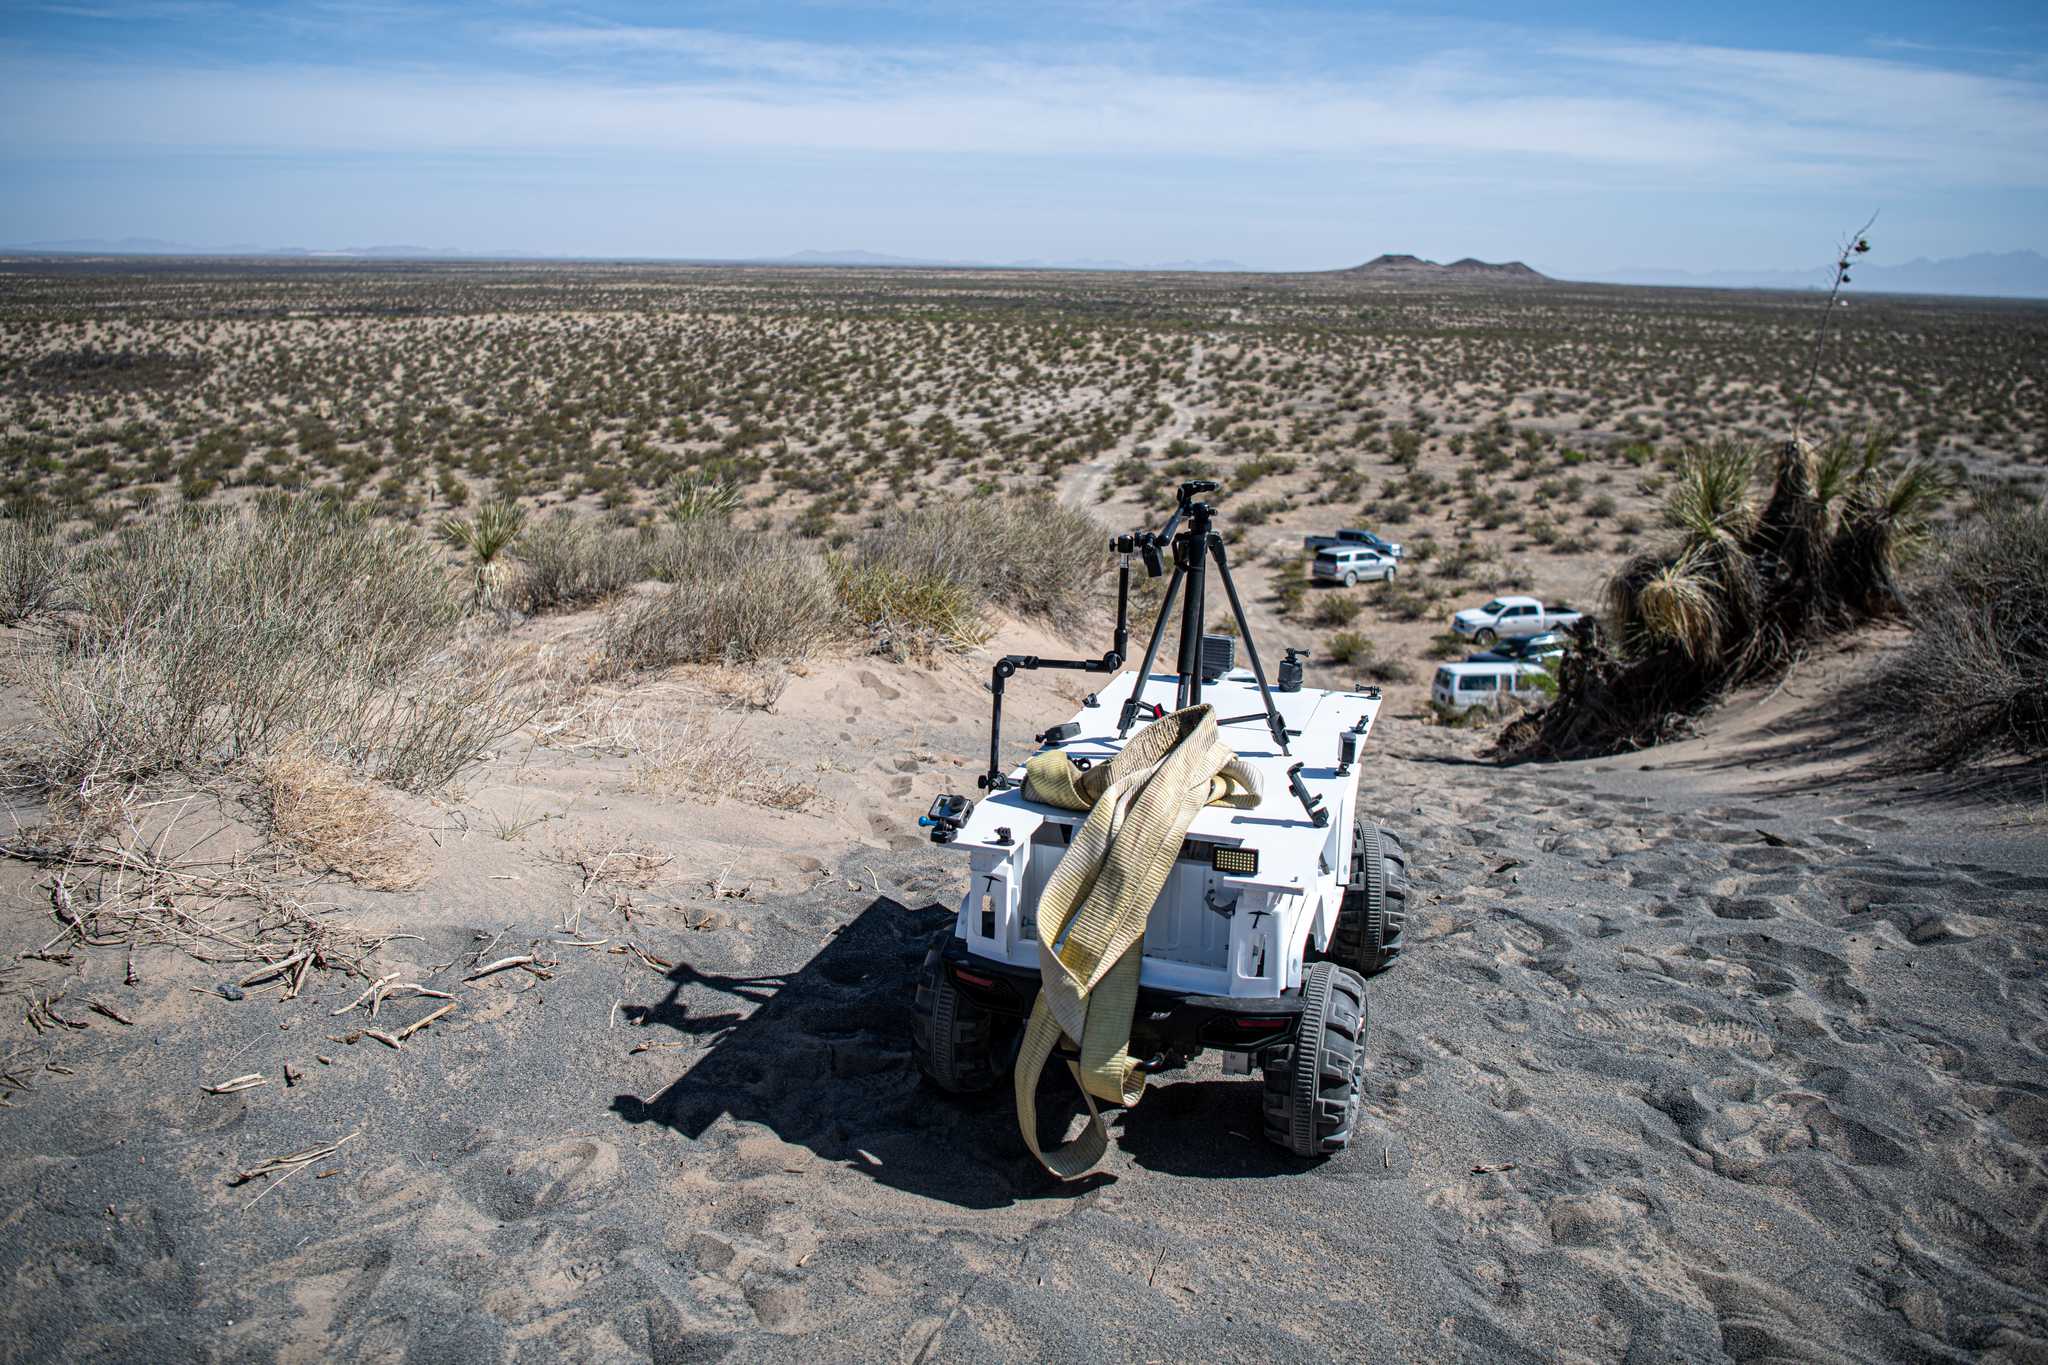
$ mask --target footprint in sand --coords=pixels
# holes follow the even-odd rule
[[[490,1176],[477,1200],[479,1207],[501,1222],[513,1222],[561,1208],[580,1210],[597,1206],[621,1180],[619,1154],[610,1143],[574,1138],[520,1154],[509,1161],[502,1176]]]
[[[1860,812],[1851,815],[1834,817],[1835,822],[1853,828],[1869,831],[1892,832],[1905,830],[1909,828],[1908,822],[1896,818],[1869,812]]]
[[[894,701],[900,699],[902,695],[901,691],[883,682],[871,671],[864,670],[857,675],[860,685],[874,692],[884,701]]]

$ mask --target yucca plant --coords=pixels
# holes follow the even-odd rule
[[[1678,534],[1669,548],[1635,555],[1614,575],[1606,591],[1608,646],[1587,642],[1564,672],[1559,703],[1504,735],[1504,751],[1560,755],[1616,752],[1658,742],[1678,732],[1684,721],[1730,689],[1782,673],[1805,644],[1826,633],[1902,610],[1895,572],[1923,544],[1928,516],[1947,492],[1944,474],[1920,460],[1890,463],[1886,438],[1877,433],[1815,446],[1789,439],[1773,457],[1770,493],[1759,508],[1753,477],[1763,457],[1754,447],[1721,441],[1689,451],[1671,488],[1664,519]]]
[[[1866,465],[1845,496],[1830,546],[1836,570],[1835,594],[1846,608],[1868,617],[1903,611],[1903,598],[1895,578],[1901,565],[1924,548],[1929,516],[1945,498],[1952,482],[1944,471],[1920,459],[1911,459],[1893,469],[1874,464]]]
[[[1719,584],[1709,565],[1710,552],[1701,547],[1691,547],[1669,562],[1659,564],[1629,588],[1625,611],[1640,635],[1651,641],[1676,645],[1688,659],[1702,663],[1718,659],[1722,638],[1722,623],[1717,599]]]
[[[662,511],[671,522],[679,526],[700,522],[727,522],[741,504],[741,491],[734,486],[719,481],[690,476],[673,480],[665,488],[661,502]]]
[[[494,608],[499,604],[511,568],[500,559],[519,537],[525,526],[526,512],[517,502],[498,500],[481,505],[475,513],[450,516],[441,521],[439,529],[442,539],[468,553],[473,558],[475,575],[474,598],[479,606]]]
[[[1756,446],[1728,439],[1719,439],[1689,452],[1676,484],[1666,499],[1665,522],[1683,533],[1690,544],[1742,538],[1755,524],[1757,510],[1752,491],[1760,455]]]

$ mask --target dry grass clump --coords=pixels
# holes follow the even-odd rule
[[[975,497],[947,500],[893,516],[861,537],[833,563],[835,589],[851,626],[874,639],[880,652],[923,657],[937,651],[972,649],[990,638],[983,612],[989,606],[1070,621],[1091,606],[1098,581],[1110,564],[1106,533],[1088,516],[1061,508],[1054,499],[1033,497]]]
[[[604,627],[596,675],[610,677],[682,663],[745,663],[774,658],[805,658],[837,632],[841,618],[823,557],[782,537],[743,531],[709,519],[686,522],[656,544],[655,569],[671,585],[658,595],[615,611]]]
[[[700,719],[644,737],[634,761],[634,786],[646,793],[663,795],[686,791],[717,798],[728,797],[771,809],[794,811],[806,807],[817,795],[816,785],[778,766],[764,764],[736,725],[723,725]]]
[[[2048,505],[2022,506],[1995,506],[1948,545],[1909,599],[1915,628],[1911,642],[1871,688],[1871,699],[1899,721],[1892,729],[1926,760],[1948,768],[1998,754],[2048,756]]]
[[[1090,516],[1063,508],[1051,497],[966,497],[939,502],[892,517],[854,543],[850,559],[857,566],[887,566],[909,583],[937,581],[959,585],[978,602],[1026,614],[1068,619],[1093,605],[1098,584],[1111,565],[1107,533]]]
[[[76,608],[21,665],[51,733],[34,769],[58,789],[183,771],[216,770],[306,735],[362,771],[400,787],[425,790],[444,782],[489,744],[518,727],[525,713],[492,671],[449,652],[467,607],[433,550],[417,532],[313,501],[270,498],[244,513],[190,510],[127,530],[75,560],[64,587]]]
[[[1944,493],[1944,478],[1918,460],[1889,464],[1883,439],[1835,442],[1820,450],[1800,441],[1785,443],[1774,459],[1769,497],[1759,502],[1755,482],[1761,451],[1720,441],[1689,453],[1668,498],[1665,519],[1680,535],[1670,548],[1632,556],[1610,581],[1607,592],[1607,642],[1585,637],[1562,665],[1558,701],[1546,711],[1511,726],[1500,747],[1510,755],[1567,757],[1627,751],[1669,739],[1693,715],[1733,688],[1782,673],[1804,645],[1828,633],[1905,610],[1896,577],[1900,565],[1923,544],[1925,520]]]
[[[960,582],[933,574],[917,575],[889,563],[863,563],[841,557],[832,562],[834,589],[851,625],[871,636],[876,651],[895,658],[910,657],[924,658],[941,651],[964,651],[984,643],[991,635],[972,590]]]
[[[58,603],[68,558],[67,552],[47,520],[0,519],[0,624],[16,625],[47,612]]]
[[[254,765],[259,791],[274,837],[318,870],[331,871],[373,890],[403,890],[419,884],[424,872],[412,840],[407,838],[390,806],[379,791],[320,754],[310,743],[297,739]]]

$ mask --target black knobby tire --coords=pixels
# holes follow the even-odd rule
[[[1009,1056],[999,1018],[961,993],[941,960],[944,936],[928,950],[918,975],[912,1022],[913,1053],[920,1070],[940,1088],[953,1093],[970,1094],[991,1089],[1005,1076]]]
[[[1388,969],[1401,954],[1409,891],[1405,851],[1396,836],[1382,828],[1362,823],[1355,827],[1350,876],[1343,894],[1327,957],[1368,978]]]
[[[1349,1144],[1357,1118],[1369,1022],[1364,981],[1353,972],[1327,959],[1310,965],[1304,974],[1302,1015],[1292,1045],[1270,1050],[1264,1060],[1264,1131],[1268,1139],[1301,1157],[1317,1157],[1341,1151]]]

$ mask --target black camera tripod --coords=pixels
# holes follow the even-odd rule
[[[1141,699],[1178,594],[1185,588],[1177,665],[1176,710],[1200,704],[1202,689],[1202,648],[1207,602],[1207,567],[1213,557],[1264,705],[1264,711],[1219,719],[1220,726],[1263,718],[1282,755],[1289,754],[1287,729],[1273,697],[1229,566],[1224,540],[1214,529],[1214,507],[1195,498],[1220,487],[1215,480],[1195,480],[1179,486],[1175,511],[1161,531],[1128,533],[1113,538],[1110,548],[1119,555],[1118,606],[1112,648],[1097,660],[1060,660],[1021,655],[1006,656],[994,665],[990,686],[993,702],[989,769],[977,780],[984,790],[1002,790],[1011,785],[1001,763],[1002,702],[1007,679],[1020,669],[1052,668],[1111,674],[1123,667],[1129,642],[1128,618],[1131,559],[1138,555],[1149,577],[1157,578],[1165,572],[1164,550],[1171,550],[1174,568],[1132,690],[1119,715],[1118,738],[1124,738],[1147,706]]]

